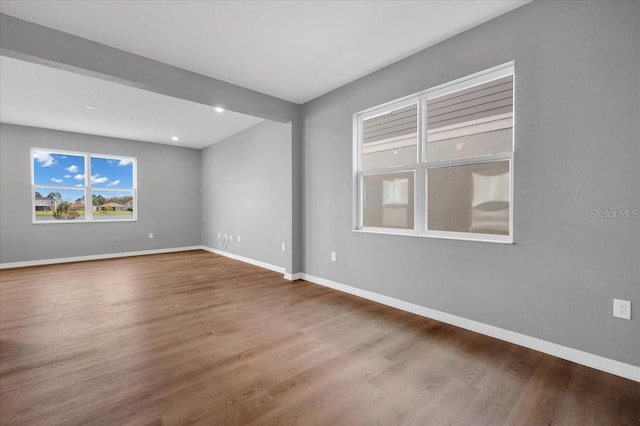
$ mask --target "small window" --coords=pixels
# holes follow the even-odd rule
[[[111,221],[137,220],[136,201],[136,160],[132,158],[80,153],[34,148],[31,152],[32,173],[33,223],[61,223],[113,220]]]
[[[513,137],[514,89],[514,67],[511,63],[424,91],[412,96],[354,115],[355,137],[355,226],[358,230],[463,239],[512,242]]]

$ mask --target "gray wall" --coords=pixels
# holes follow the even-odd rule
[[[291,146],[292,132],[291,125],[273,122],[268,120],[202,150],[202,245],[223,250],[223,238],[218,238],[217,233],[232,235],[234,240],[227,248],[228,252],[286,268],[289,273],[293,270],[290,252],[292,245],[292,191]],[[285,242],[286,252],[281,251],[281,242]],[[236,241],[239,234],[241,241]]]
[[[640,25],[640,2],[533,2],[354,82],[304,105],[305,263],[306,273],[635,365],[640,365],[640,218],[597,219],[591,216],[590,209],[640,208]],[[514,245],[508,245],[372,234],[352,232],[352,115],[356,112],[515,59],[515,146]],[[631,321],[612,318],[612,298],[631,299],[637,313]],[[338,252],[338,262],[330,262],[331,250]]]
[[[0,124],[0,263],[36,260],[200,245],[200,151],[177,147],[11,125]],[[32,224],[31,205],[30,147],[52,148],[136,157],[138,174],[138,222],[106,223]],[[148,239],[148,232],[154,232],[154,239]]]

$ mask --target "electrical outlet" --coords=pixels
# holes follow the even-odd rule
[[[219,231],[217,234],[217,238],[220,239],[221,238],[221,234]]]
[[[332,251],[331,254],[331,260],[332,262],[336,262],[337,260],[337,255],[335,251]]]
[[[613,316],[616,317],[631,320],[631,302],[626,300],[614,299],[613,304]]]
[[[154,233],[149,233],[148,236],[149,239],[153,239],[154,237]]]
[[[286,249],[285,243],[283,243],[285,242],[281,243],[281,250],[284,252]]]

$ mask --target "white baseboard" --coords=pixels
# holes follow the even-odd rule
[[[49,259],[45,259],[29,261],[14,262],[0,263],[0,269],[15,268],[34,266],[85,261],[106,259],[124,257],[138,256],[145,255],[166,253],[195,250],[201,249],[201,246],[187,246],[189,247],[184,247],[157,249],[127,252],[102,254],[71,257]]]
[[[16,268],[34,266],[96,260],[124,257],[166,253],[195,250],[203,250],[224,256],[247,263],[283,274],[284,278],[288,280],[293,280],[302,279],[302,273],[292,274],[287,273],[285,268],[224,251],[201,245],[196,246],[192,246],[172,248],[156,249],[137,251],[80,256],[15,262],[0,263],[0,269]]]
[[[335,282],[308,274],[295,274],[301,276],[301,279],[389,306],[425,317],[433,319],[469,330],[538,351],[638,382],[640,382],[640,367],[614,360],[590,353],[567,347],[540,339],[497,327],[475,321],[397,299]]]
[[[292,281],[303,279],[303,273],[287,273],[285,268],[274,265],[264,262],[242,256],[206,246],[201,246],[202,249],[209,252],[224,256],[247,263],[267,269],[284,274],[283,275],[283,278],[287,280]]]
[[[292,274],[286,274],[286,268],[274,265],[264,262],[242,256],[232,253],[213,248],[206,246],[200,246],[200,248],[206,251],[227,257],[260,267],[271,270],[280,273],[282,273],[285,277]]]
[[[296,273],[290,274],[292,273],[285,273],[284,275],[284,279],[291,281],[299,280],[303,279],[304,274],[302,273]]]

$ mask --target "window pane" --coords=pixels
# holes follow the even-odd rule
[[[32,155],[33,157],[34,185],[59,186],[85,186],[85,178],[84,157],[82,156],[38,150],[34,150]]]
[[[430,230],[482,233],[509,235],[509,211],[510,207],[509,174],[509,161],[496,162],[428,169],[428,226]]]
[[[34,194],[35,216],[37,221],[76,220],[85,220],[85,189],[57,189],[36,187]]]
[[[366,170],[386,168],[417,164],[417,103],[406,107],[391,111],[386,114],[368,119],[363,121],[362,170]]]
[[[427,161],[442,161],[512,151],[513,103],[513,76],[509,76],[429,100],[427,104]]]
[[[401,172],[386,174],[363,176],[363,193],[364,197],[363,208],[363,225],[367,227],[382,227],[410,229],[414,229],[414,172]]]
[[[116,188],[133,188],[133,160],[129,159],[111,158],[95,157],[91,156],[91,187]]]
[[[134,215],[134,191],[130,190],[115,191],[109,190],[94,190],[92,194],[93,206],[93,220],[105,220],[133,219]]]

